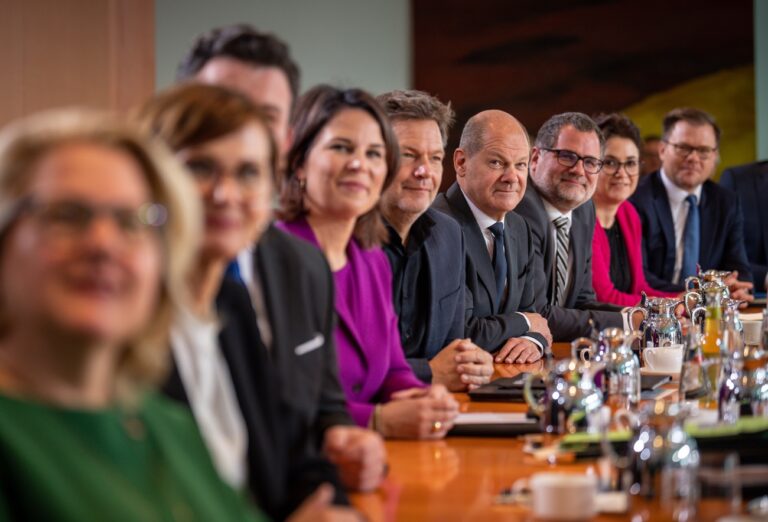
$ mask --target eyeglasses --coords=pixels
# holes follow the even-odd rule
[[[603,166],[603,161],[597,158],[590,156],[581,156],[574,152],[568,150],[544,148],[540,148],[540,150],[551,152],[555,154],[560,165],[567,167],[574,167],[581,159],[585,173],[593,175],[599,173]]]
[[[167,220],[167,210],[163,205],[155,203],[148,203],[137,208],[103,205],[93,205],[81,200],[63,200],[48,202],[42,202],[29,198],[21,204],[19,214],[28,213],[39,222],[46,232],[50,232],[52,237],[80,237],[91,227],[95,219],[104,216],[110,218],[116,226],[123,240],[127,242],[133,242],[150,237],[152,233],[159,231],[165,224]]]
[[[247,162],[238,165],[234,171],[229,174],[225,166],[215,159],[208,157],[197,157],[186,160],[185,164],[199,186],[204,190],[209,190],[221,182],[222,178],[226,176],[231,176],[234,180],[242,194],[251,194],[262,189],[261,181],[263,176],[257,165]]]
[[[696,147],[683,143],[673,143],[666,140],[662,140],[667,144],[672,146],[677,156],[682,158],[686,158],[694,152],[698,153],[700,159],[704,160],[708,159],[711,155],[717,151],[717,147],[712,147],[706,146]]]
[[[627,176],[631,178],[639,175],[639,170],[640,162],[635,159],[630,159],[624,162],[622,162],[614,158],[609,157],[603,160],[603,164],[602,173],[607,175],[614,176],[618,175],[622,167]]]

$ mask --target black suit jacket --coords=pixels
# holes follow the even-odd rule
[[[739,270],[739,280],[752,281],[751,272],[745,249],[743,233],[743,219],[738,199],[732,192],[708,180],[703,185],[699,204],[700,224],[700,246],[699,263],[702,269]],[[636,208],[641,219],[643,231],[643,263],[646,279],[653,288],[672,291],[681,291],[683,286],[672,281],[675,262],[675,240],[674,225],[667,193],[661,178],[661,174],[657,171],[644,178],[630,199]]]
[[[508,269],[507,276],[507,296],[499,312],[495,308],[497,293],[493,266],[482,232],[458,184],[454,183],[445,194],[439,194],[432,206],[452,217],[460,224],[466,243],[466,333],[475,343],[489,351],[497,351],[510,338],[526,335],[536,339],[547,349],[547,343],[540,334],[529,332],[526,319],[517,312],[533,312],[535,307],[534,286],[531,269],[533,262],[530,231],[522,219],[512,214],[506,215],[504,238]]]
[[[217,298],[217,310],[222,322],[219,343],[228,366],[248,434],[248,470],[249,488],[257,504],[274,519],[282,520],[323,482],[330,482],[336,489],[336,503],[345,504],[347,499],[334,466],[319,454],[323,431],[333,424],[353,424],[346,410],[345,399],[338,380],[333,330],[334,320],[332,279],[325,260],[319,250],[270,226],[257,246],[254,257],[272,330],[273,343],[269,352],[262,345],[249,293],[241,283],[225,280]],[[164,390],[168,395],[183,402],[188,402],[182,382],[175,367]]]
[[[465,282],[464,239],[461,229],[455,221],[442,213],[430,208],[425,213],[434,223],[422,246],[425,262],[419,274],[419,278],[427,278],[429,291],[428,301],[429,305],[424,343],[424,357],[419,358],[409,357],[407,361],[418,377],[425,382],[432,382],[432,373],[428,362],[452,341],[464,337],[465,300],[464,293]]]
[[[764,284],[768,270],[768,207],[765,203],[765,196],[768,192],[768,161],[763,161],[746,165],[730,168],[723,171],[720,181],[720,185],[735,192],[739,199],[743,216],[744,238],[747,257],[749,261],[757,291],[765,291]]]
[[[541,197],[533,185],[529,183],[524,196],[514,212],[523,217],[530,227],[533,239],[533,250],[536,261],[533,268],[535,282],[536,310],[548,319],[550,329],[555,342],[569,342],[580,336],[587,336],[591,333],[590,318],[601,328],[606,328],[611,326],[622,327],[623,323],[620,313],[621,307],[597,302],[592,283],[592,239],[596,219],[593,204],[589,201],[573,210],[569,239],[569,246],[573,267],[564,306],[554,306],[554,261],[556,248],[553,232],[553,228]]]

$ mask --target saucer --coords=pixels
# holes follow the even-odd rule
[[[674,382],[680,379],[680,372],[657,370],[646,367],[641,367],[640,370],[641,375],[662,376],[670,376]]]

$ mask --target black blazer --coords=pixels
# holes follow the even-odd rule
[[[749,261],[755,284],[756,291],[764,291],[764,283],[768,269],[768,207],[765,203],[765,196],[768,192],[768,161],[764,161],[731,168],[724,170],[720,179],[720,185],[735,192],[739,199],[743,216],[744,238],[747,257]]]
[[[430,229],[429,234],[422,246],[426,263],[418,277],[427,277],[429,281],[429,306],[424,345],[425,358],[406,358],[417,377],[426,382],[431,382],[432,374],[428,362],[448,344],[455,339],[464,338],[465,299],[464,294],[465,281],[464,240],[461,229],[455,221],[442,213],[430,208],[424,213],[435,222]]]
[[[738,199],[734,193],[708,180],[703,184],[700,205],[700,246],[699,263],[702,269],[739,270],[739,280],[751,281],[752,277],[744,243],[742,215]],[[672,281],[675,261],[675,243],[674,224],[666,190],[661,179],[661,175],[658,171],[646,176],[630,199],[636,208],[641,219],[643,231],[643,263],[646,279],[651,286],[660,290],[679,291],[684,287]]]
[[[523,219],[509,213],[505,219],[505,251],[508,265],[507,282],[507,296],[499,314],[495,309],[496,291],[494,271],[483,234],[458,184],[454,183],[446,193],[437,195],[433,207],[453,217],[460,225],[466,241],[466,333],[475,343],[491,352],[499,350],[508,339],[525,335],[536,339],[547,349],[547,343],[540,334],[529,332],[527,322],[518,312],[533,312],[535,304],[533,280],[531,270],[533,259],[530,232]]]
[[[317,249],[270,226],[258,245],[254,257],[272,330],[273,343],[268,353],[261,343],[255,316],[247,290],[241,283],[225,280],[217,298],[217,310],[223,325],[218,340],[228,366],[248,434],[248,460],[249,488],[257,504],[274,519],[281,520],[289,514],[321,483],[330,482],[336,489],[336,503],[347,504],[347,498],[334,466],[320,455],[320,445],[325,428],[335,424],[353,424],[346,410],[345,399],[338,380],[333,333],[333,286],[325,259]],[[165,388],[166,394],[188,404],[187,395],[175,367]]]
[[[555,342],[569,342],[580,336],[588,336],[591,332],[589,320],[593,320],[599,328],[622,327],[623,323],[620,313],[621,307],[597,302],[592,283],[592,240],[595,223],[595,212],[591,200],[573,210],[569,238],[569,242],[573,265],[569,287],[564,306],[554,306],[554,262],[556,247],[554,243],[553,228],[541,197],[533,185],[529,183],[523,198],[513,212],[523,217],[530,227],[533,240],[533,252],[536,260],[533,271],[535,280],[536,310],[548,319],[550,329]]]

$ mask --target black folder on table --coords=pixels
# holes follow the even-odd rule
[[[527,374],[521,374],[514,377],[506,378],[499,378],[468,393],[470,399],[476,401],[499,402],[525,402],[523,395],[523,387]],[[667,375],[641,375],[641,392],[649,392],[655,390],[662,385],[670,381],[671,377]],[[544,389],[544,382],[538,377],[533,380],[531,388],[535,396],[542,393]]]

